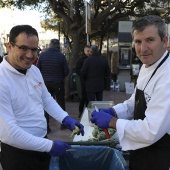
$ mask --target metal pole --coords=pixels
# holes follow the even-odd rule
[[[89,40],[89,34],[87,34],[87,45],[90,45]]]

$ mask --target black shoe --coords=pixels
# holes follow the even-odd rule
[[[60,128],[61,130],[65,130],[66,128],[67,127],[63,124],[61,124]]]

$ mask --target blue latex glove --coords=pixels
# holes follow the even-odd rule
[[[99,111],[102,111],[107,113],[115,117],[116,115],[116,114],[113,109],[114,108],[109,107],[111,108],[100,108]]]
[[[109,114],[102,111],[96,112],[98,111],[94,111],[91,113],[92,119],[91,117],[90,121],[95,124],[100,128],[105,129],[109,128],[109,124],[112,117],[114,117]]]
[[[78,121],[74,119],[69,116],[67,116],[63,119],[62,123],[70,130],[73,131],[75,128],[75,126],[79,127],[80,131],[80,133],[78,135],[81,133],[82,136],[84,136],[84,126]]]
[[[71,148],[71,146],[64,142],[60,141],[54,141],[53,147],[52,148],[49,153],[50,153],[51,156],[57,157],[61,156],[66,153],[66,150]]]

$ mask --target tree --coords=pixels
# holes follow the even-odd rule
[[[44,13],[45,18],[42,24],[47,29],[54,29],[58,28],[57,22],[58,23],[60,22],[61,31],[67,39],[70,46],[71,52],[68,63],[70,69],[70,73],[66,82],[66,86],[69,87],[70,80],[73,70],[76,61],[79,56],[81,44],[86,45],[85,22],[85,5],[83,0],[9,0],[5,0],[2,2],[0,2],[0,6],[4,7],[11,6],[16,7],[20,9],[24,9],[28,6],[32,8],[38,8],[40,12]],[[112,31],[112,32],[117,30],[117,24],[119,20],[128,20],[133,17],[135,19],[144,15],[149,14],[155,14],[160,15],[165,19],[169,20],[169,16],[170,10],[169,0],[148,0],[144,1],[138,0],[92,0],[89,2],[91,5],[91,21],[92,31],[90,37],[92,39],[99,37],[102,39],[106,36],[108,32]],[[65,88],[67,89],[66,94],[69,95],[69,88]]]

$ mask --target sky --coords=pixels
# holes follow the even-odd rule
[[[5,29],[7,33],[13,26],[20,24],[28,24],[32,26],[38,30],[36,31],[38,31],[42,30],[40,24],[40,13],[38,11],[32,10],[28,11],[30,10],[22,11],[17,9],[13,10],[7,9],[1,9],[0,12],[0,26],[1,24],[0,28],[0,32],[3,32]]]
[[[41,28],[40,23],[40,13],[37,11],[33,10],[27,11],[29,10],[25,11],[21,11],[17,10],[14,12],[14,16],[16,16],[13,18],[16,18],[14,22],[16,23],[14,24],[28,24],[36,28],[36,29],[40,29]]]
[[[12,27],[16,25],[25,24],[30,25],[36,29],[39,35],[39,39],[42,40],[41,46],[42,45],[44,46],[49,43],[50,39],[57,38],[58,38],[58,33],[54,32],[52,32],[49,30],[45,31],[42,27],[41,29],[40,20],[42,14],[35,10],[25,10],[23,11],[16,9],[15,10],[5,9],[4,8],[0,10],[0,42],[8,41],[7,40],[7,36],[9,33]],[[62,38],[61,40],[63,41]],[[4,39],[5,37],[5,41]]]

